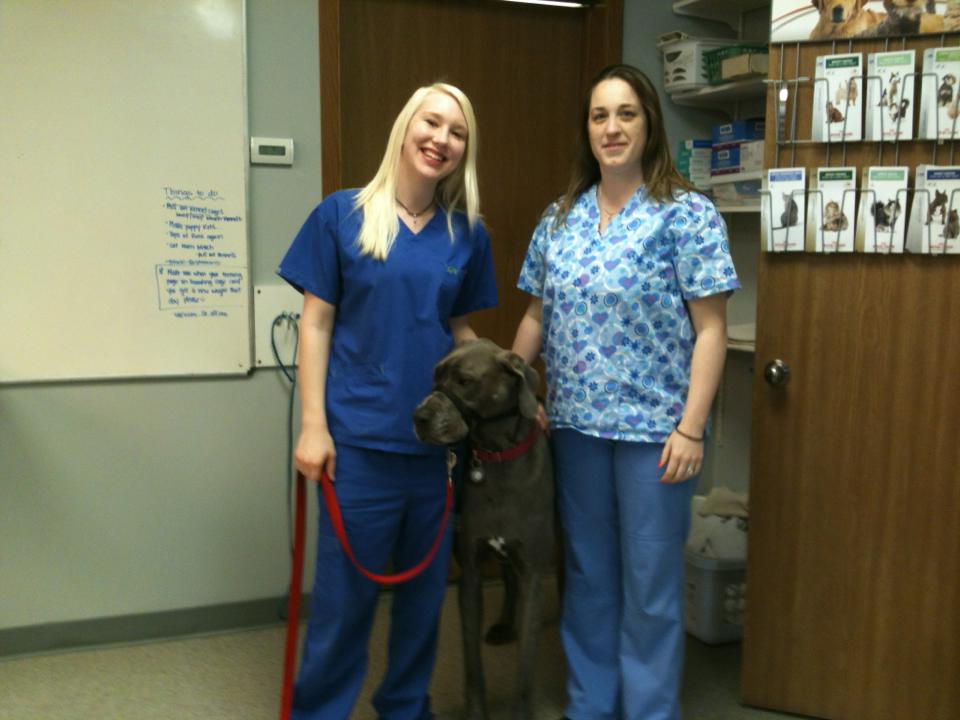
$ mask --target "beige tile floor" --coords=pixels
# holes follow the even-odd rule
[[[278,625],[230,633],[0,660],[0,720],[256,720],[277,718],[285,628]],[[772,720],[788,716],[742,707],[737,700],[739,645],[709,646],[691,638],[688,645],[683,703],[685,720]],[[442,618],[439,658],[432,687],[433,706],[439,720],[451,720],[462,715],[462,671],[455,588],[450,589]],[[564,666],[557,625],[558,611],[555,594],[550,593],[540,649],[536,720],[556,720],[562,715]],[[492,720],[506,720],[515,676],[515,646],[485,647],[485,667]],[[371,671],[352,720],[376,720],[368,700],[382,671],[390,595],[383,594],[371,643]],[[492,585],[486,588],[488,616],[499,607],[499,587]]]

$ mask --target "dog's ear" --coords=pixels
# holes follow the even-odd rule
[[[529,365],[516,353],[505,351],[500,359],[501,363],[512,373],[517,376],[519,382],[518,395],[518,408],[522,416],[531,419],[537,418],[538,402],[536,394],[540,384],[540,377],[536,370]]]
[[[822,10],[823,0],[811,0],[811,5],[812,3],[813,7],[820,11]]]

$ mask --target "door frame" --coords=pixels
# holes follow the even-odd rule
[[[342,188],[342,180],[340,96],[341,91],[340,28],[342,3],[350,0],[318,0],[319,37],[321,150],[322,192],[325,196]],[[584,51],[579,80],[580,86],[584,91],[593,75],[606,65],[622,61],[623,0],[606,0],[572,12],[586,13],[582,43]]]

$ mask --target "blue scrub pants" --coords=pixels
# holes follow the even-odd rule
[[[563,523],[566,579],[560,632],[568,664],[566,716],[574,720],[678,720],[684,646],[683,605],[683,550],[689,527],[690,505],[696,484],[692,479],[678,484],[660,484],[657,464],[664,445],[603,440],[565,428],[552,432],[560,516]]]
[[[389,559],[393,559],[393,572],[405,571],[424,558],[438,531],[444,506],[446,469],[444,456],[405,455],[337,445],[336,491],[350,543],[360,563],[371,572],[385,573]],[[317,561],[310,615],[299,674],[294,691],[292,718],[296,720],[347,720],[361,689],[368,664],[368,645],[380,587],[360,574],[342,551],[320,497]],[[440,610],[445,597],[452,533],[450,523],[443,544],[431,564],[418,577],[394,587],[386,674],[372,701],[379,717],[385,720],[423,720],[432,717],[428,692],[436,654]]]

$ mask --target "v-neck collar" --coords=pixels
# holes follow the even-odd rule
[[[421,227],[415,231],[409,227],[399,214],[397,216],[402,230],[405,230],[410,237],[417,238],[422,233],[435,221],[437,217],[444,214],[442,206],[438,204],[429,220]]]

